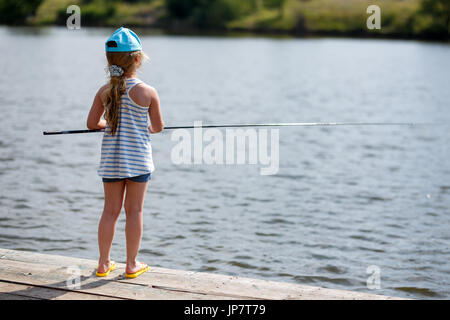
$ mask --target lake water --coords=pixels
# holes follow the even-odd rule
[[[450,166],[449,127],[445,125],[421,126],[361,126],[280,128],[280,169],[276,175],[261,176],[258,165],[175,165],[171,160],[171,150],[175,145],[170,130],[152,137],[155,170],[150,184],[144,210],[144,232],[139,259],[155,266],[241,276],[412,298],[450,298]],[[268,122],[450,122],[450,44],[409,41],[375,40],[173,36],[151,34],[140,37],[149,60],[138,76],[158,89],[166,126],[191,125],[198,119],[207,124]],[[101,133],[55,136],[42,136],[44,130],[83,129],[95,92],[106,81],[104,43],[112,29],[84,29],[77,31],[55,28],[2,28],[0,32],[0,111],[0,247],[85,258],[97,259],[97,228],[103,205],[103,187],[96,171],[100,158]],[[122,263],[125,258],[124,213],[119,220],[111,257]],[[380,289],[371,290],[366,286],[369,265],[380,270]]]

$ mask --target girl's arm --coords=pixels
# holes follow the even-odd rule
[[[102,119],[101,118],[104,112],[104,108],[103,103],[101,96],[106,88],[109,86],[107,85],[103,85],[98,91],[95,97],[91,108],[88,116],[86,124],[88,129],[102,129],[106,128],[106,121]]]
[[[150,99],[149,113],[151,124],[149,128],[150,133],[156,133],[161,132],[164,128],[164,123],[162,117],[160,106],[160,102],[159,97],[157,92],[154,88],[150,87],[149,89]]]

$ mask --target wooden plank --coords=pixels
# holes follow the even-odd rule
[[[82,293],[75,292],[55,289],[56,288],[50,288],[14,283],[0,281],[0,291],[2,295],[10,296],[20,300],[25,299],[64,300],[119,300],[115,298]],[[2,299],[0,295],[0,300]]]
[[[31,262],[44,263],[45,265],[62,266],[78,266],[84,269],[89,268],[89,269],[96,268],[97,262],[93,260],[58,255],[37,253],[38,252],[22,251],[7,249],[0,248],[0,261],[3,259],[15,261],[27,262]]]
[[[143,299],[174,300],[178,299],[189,300],[230,299],[230,297],[217,295],[217,296],[183,292],[156,288],[148,285],[118,282],[117,279],[121,277],[113,272],[108,278],[98,278],[92,271],[80,270],[80,288],[69,288],[66,281],[73,276],[67,273],[67,267],[48,266],[35,263],[26,263],[3,259],[0,262],[0,281],[7,281],[27,285],[51,288],[56,288],[64,290],[105,296],[126,299]]]
[[[352,300],[361,299],[369,299],[373,300],[396,299],[392,297],[356,292],[315,287],[309,286],[256,279],[202,273],[182,274],[178,275],[172,274],[159,274],[150,272],[136,279],[134,283],[152,283],[152,286],[160,288],[174,288],[187,291],[208,294],[219,294],[240,297],[244,299],[274,299],[278,300],[283,299],[297,300],[304,299],[337,299],[335,300],[348,299]]]
[[[369,299],[373,300],[386,299],[399,299],[391,297],[358,292],[323,288],[290,283],[279,282],[199,272],[177,270],[155,267],[151,266],[151,270],[135,279],[125,279],[119,275],[114,281],[128,283],[173,291],[201,294],[205,295],[226,296],[230,298],[249,299]],[[78,266],[83,270],[92,272],[96,267],[96,262],[92,260],[81,259],[59,256],[0,249],[0,263],[2,259],[27,262],[45,261],[45,264],[59,267],[73,265]],[[118,268],[124,272],[124,264],[118,264]]]
[[[91,270],[97,267],[97,262],[93,260],[64,256],[49,254],[45,254],[34,252],[13,250],[0,248],[0,262],[2,258],[3,259],[16,261],[29,262],[36,262],[40,263],[44,261],[46,265],[61,266],[77,266],[82,269],[89,269]],[[191,271],[186,271],[156,267],[151,266],[152,270],[159,273],[177,274],[192,273],[196,273]],[[125,266],[122,264],[118,264],[119,267]]]

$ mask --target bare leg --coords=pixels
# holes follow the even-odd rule
[[[142,265],[137,260],[137,256],[139,249],[143,227],[143,208],[144,200],[148,184],[148,182],[134,182],[126,179],[126,189],[125,204],[124,204],[126,215],[126,228],[125,226],[126,236],[127,259],[126,270],[127,273],[133,273],[141,269]]]
[[[110,265],[110,252],[116,226],[116,223],[122,208],[125,185],[125,181],[120,181],[118,182],[112,182],[104,183],[105,203],[103,213],[98,226],[98,241],[100,257],[99,262],[98,272],[102,273],[107,271]]]

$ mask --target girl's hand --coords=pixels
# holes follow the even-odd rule
[[[158,133],[153,130],[151,125],[149,125],[148,128],[149,132],[153,134],[154,133]]]

